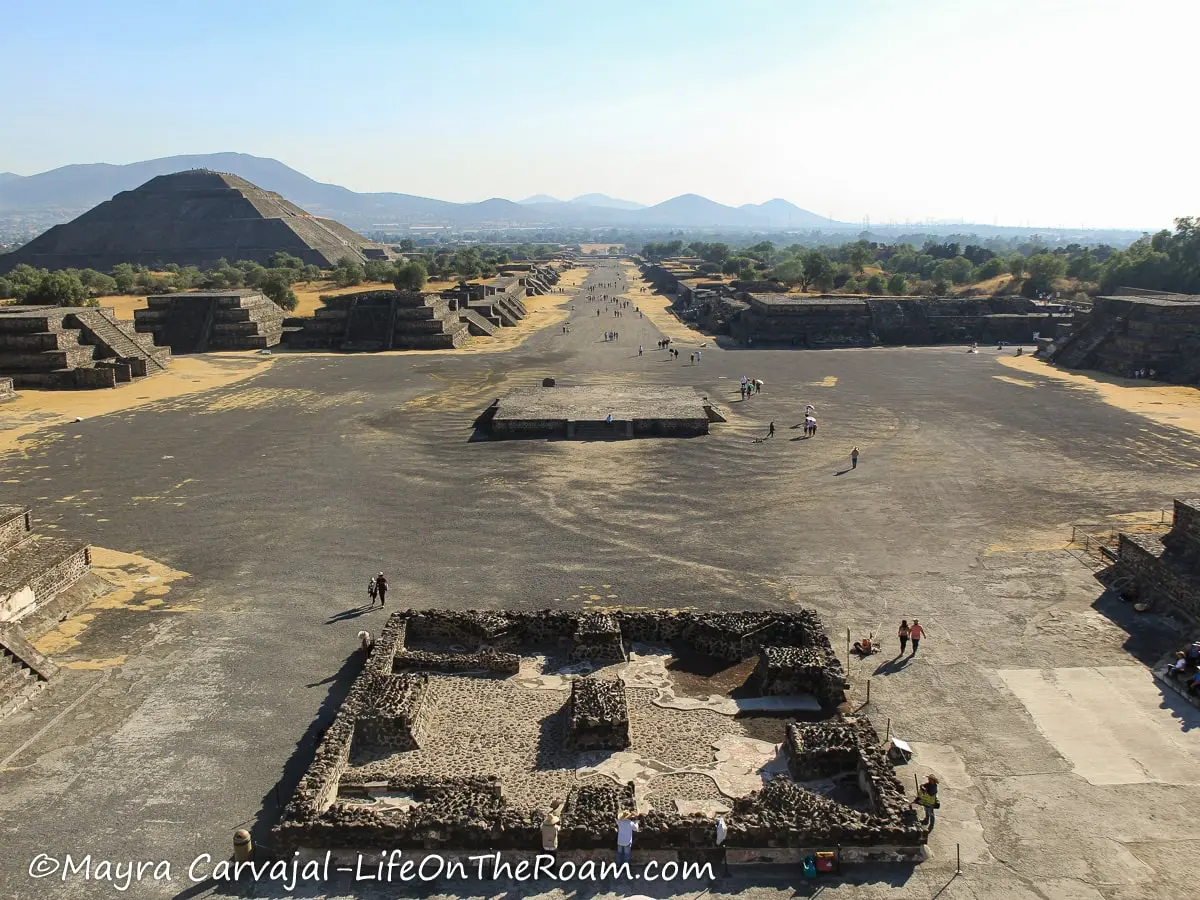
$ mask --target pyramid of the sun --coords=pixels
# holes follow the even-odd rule
[[[275,193],[264,190],[240,177],[206,170],[194,170],[155,177],[134,190],[122,192],[68,223],[57,225],[13,253],[0,255],[0,273],[23,263],[46,269],[89,268],[106,271],[123,261],[152,267],[171,263],[208,267],[223,258],[229,261],[252,260],[266,265],[273,254],[281,250],[312,264],[328,268],[346,254],[358,260],[385,255],[383,249],[336,221],[314,216]]]

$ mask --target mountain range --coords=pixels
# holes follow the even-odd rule
[[[419,225],[467,228],[520,226],[601,227],[609,226],[696,229],[715,227],[739,229],[820,228],[838,224],[780,199],[732,208],[695,194],[686,194],[649,207],[599,194],[585,194],[565,202],[540,193],[517,203],[498,197],[474,203],[457,203],[394,192],[356,192],[337,185],[318,182],[276,160],[233,152],[168,157],[123,165],[99,163],[70,165],[28,176],[0,172],[0,219],[33,221],[45,227],[71,219],[119,192],[135,188],[156,176],[191,169],[208,169],[240,176],[287,199],[314,214],[335,219],[361,231]]]

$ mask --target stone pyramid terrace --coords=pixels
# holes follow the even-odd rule
[[[195,292],[149,297],[147,309],[134,310],[136,331],[152,336],[157,344],[170,347],[172,353],[177,354],[271,348],[280,343],[285,315],[283,310],[259,291],[247,289],[225,291]]]
[[[0,307],[0,376],[11,380],[14,387],[74,389],[111,387],[166,370],[171,354],[170,348],[156,345],[152,336],[137,333],[128,323],[116,319],[109,308],[19,306]]]

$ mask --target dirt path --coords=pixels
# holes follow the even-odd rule
[[[227,386],[264,372],[274,361],[274,357],[259,356],[249,351],[241,353],[207,354],[172,359],[167,372],[111,389],[69,391],[20,390],[16,399],[0,405],[0,456],[17,451],[28,457],[30,450],[41,441],[29,438],[33,433],[81,418],[86,419],[135,408],[157,401]],[[54,433],[46,435],[47,440],[57,440],[62,434]]]
[[[665,335],[682,344],[698,345],[702,342],[715,342],[714,336],[683,324],[670,310],[672,299],[669,295],[655,292],[651,284],[644,279],[637,267],[632,263],[626,263],[626,277],[630,284],[629,290],[624,296],[635,304],[642,313]],[[647,287],[646,293],[639,292],[641,287]]]

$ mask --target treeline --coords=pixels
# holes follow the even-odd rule
[[[653,261],[683,255],[701,258],[700,274],[722,274],[749,281],[775,281],[804,290],[901,295],[910,293],[938,295],[1005,275],[1021,280],[1021,293],[1033,297],[1052,294],[1057,278],[1069,277],[1094,286],[1135,249],[1123,252],[1102,244],[1094,248],[1076,244],[1050,248],[1026,241],[1007,255],[982,245],[927,241],[920,249],[910,244],[890,244],[861,240],[822,250],[795,245],[778,248],[770,240],[737,249],[725,243],[685,242],[679,240],[645,244],[642,254]]]
[[[67,269],[51,271],[21,264],[0,279],[0,299],[17,298],[21,303],[66,306],[96,306],[98,297],[121,294],[164,294],[195,289],[221,290],[243,288],[257,289],[287,311],[294,309],[298,302],[292,285],[330,277],[340,285],[346,286],[371,281],[395,284],[399,289],[421,290],[427,277],[420,262],[373,260],[362,263],[352,256],[342,257],[331,273],[284,252],[278,252],[269,259],[267,267],[248,259],[230,263],[222,259],[209,269],[169,264],[158,270],[127,263],[119,264],[106,273],[91,269]]]
[[[1127,250],[1115,252],[1106,262],[1100,280],[1100,287],[1103,292],[1122,286],[1186,294],[1200,294],[1200,221],[1193,217],[1183,217],[1175,220],[1175,231],[1163,230],[1153,235],[1147,235],[1136,241]]]
[[[422,253],[421,257],[430,277],[440,280],[483,278],[489,278],[496,275],[500,266],[516,260],[542,260],[550,258],[560,249],[551,245],[520,244],[514,247],[492,247],[484,245],[461,246],[456,248],[432,248]]]

